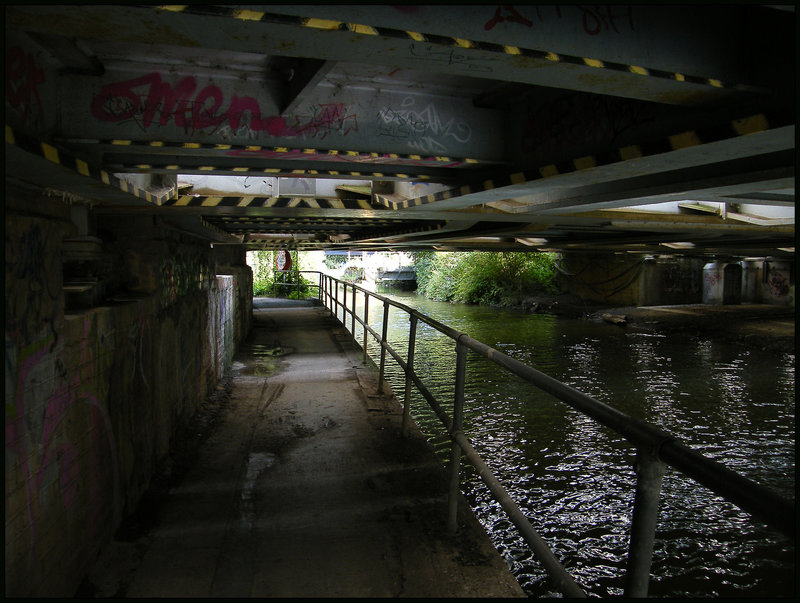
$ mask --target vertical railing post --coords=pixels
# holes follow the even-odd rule
[[[321,271],[319,274],[318,295],[318,300],[323,303],[323,274]]]
[[[625,593],[625,597],[647,597],[653,548],[658,514],[658,509],[664,472],[664,464],[650,451],[639,447],[637,451],[635,465],[637,476],[637,483],[632,517]]]
[[[388,328],[389,304],[388,300],[384,300],[384,307],[382,328],[381,347],[379,372],[378,387],[377,394],[382,394],[384,391],[384,377],[385,365],[386,349],[384,346],[387,338]]]
[[[348,284],[344,281],[342,284],[342,326],[346,329],[347,299],[347,288]]]
[[[463,415],[466,357],[467,348],[461,344],[460,337],[456,342],[456,363],[455,390],[452,427],[452,433],[453,441],[451,451],[449,492],[448,501],[448,522],[447,527],[448,533],[452,535],[456,533],[458,528],[457,519],[458,502],[460,489],[461,448],[454,438],[455,434],[462,431],[463,425]]]
[[[331,319],[334,315],[333,312],[334,308],[333,301],[332,286],[333,278],[329,277],[326,277],[326,289],[327,301],[328,301],[327,305],[330,311]]]
[[[338,304],[339,282],[335,280],[334,287],[334,315],[337,320],[338,320],[338,309],[339,311]]]
[[[362,363],[366,365],[368,356],[367,348],[368,344],[368,332],[367,328],[368,322],[368,306],[369,294],[365,289],[364,295],[365,299],[364,300],[364,326],[363,342],[363,359]]]
[[[418,320],[416,315],[412,313],[410,316],[410,326],[405,383],[404,403],[402,419],[401,434],[404,438],[408,436],[408,426],[410,415],[410,406],[412,387],[412,381],[415,347],[416,330]]]
[[[355,342],[356,340],[355,325],[356,303],[356,288],[354,283],[352,286],[352,302],[351,325],[351,334]]]

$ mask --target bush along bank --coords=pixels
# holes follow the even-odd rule
[[[414,253],[413,257],[419,293],[433,300],[522,308],[531,311],[552,309],[553,301],[564,293],[558,283],[557,254],[544,252],[442,252],[424,251]]]
[[[248,261],[253,271],[253,293],[255,297],[264,296],[294,299],[309,299],[318,297],[318,289],[314,287],[316,283],[297,273],[283,273],[274,271],[274,251],[260,250],[249,253]],[[291,251],[292,270],[303,270],[300,266],[300,257],[298,251]]]

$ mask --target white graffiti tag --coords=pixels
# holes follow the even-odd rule
[[[445,144],[448,138],[460,143],[466,143],[471,139],[472,133],[471,127],[465,121],[458,121],[453,117],[446,121],[440,116],[436,107],[430,103],[420,110],[416,110],[414,97],[406,97],[402,102],[400,108],[383,107],[378,114],[378,133],[383,136],[406,139],[409,147],[426,152],[443,152],[447,150]]]

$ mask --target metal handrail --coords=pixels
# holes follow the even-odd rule
[[[322,300],[321,289],[322,285],[321,272],[310,270],[293,270],[295,269],[283,270],[273,269],[273,274],[291,274],[299,276],[301,274],[307,273],[320,275],[319,284],[308,281],[302,283],[299,278],[293,282],[292,281],[279,283],[282,287],[293,287],[298,288],[302,285],[309,287],[318,289],[318,299]]]
[[[378,392],[384,391],[386,353],[391,354],[406,376],[402,432],[407,433],[412,383],[417,388],[445,427],[452,441],[448,529],[455,531],[461,454],[469,461],[520,532],[559,590],[569,597],[586,595],[556,558],[502,485],[476,451],[462,430],[466,350],[470,350],[502,367],[626,438],[636,447],[635,469],[637,478],[630,538],[625,593],[629,597],[642,597],[647,595],[658,508],[665,465],[669,465],[761,520],[794,543],[795,537],[795,520],[794,503],[693,450],[659,427],[627,415],[408,306],[350,283],[320,273],[320,299],[336,320],[341,307],[343,327],[349,311],[351,320],[351,334],[355,340],[355,321],[362,325],[364,332],[363,352],[366,364],[369,332],[381,346],[378,385]],[[420,320],[455,341],[457,357],[454,409],[451,419],[413,369],[417,325]],[[410,326],[407,362],[387,342],[388,314],[391,305],[409,314]],[[383,303],[382,333],[378,332],[368,324],[369,300],[372,296]],[[364,294],[364,319],[356,315],[356,290]],[[347,307],[347,287],[352,287],[352,308]],[[343,286],[343,299],[339,300],[339,285]]]

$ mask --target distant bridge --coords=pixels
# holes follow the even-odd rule
[[[416,273],[414,267],[402,267],[398,269],[386,271],[379,270],[377,274],[376,282],[389,281],[416,281]]]

